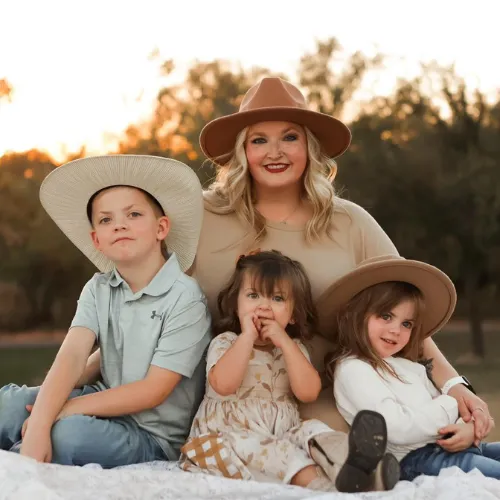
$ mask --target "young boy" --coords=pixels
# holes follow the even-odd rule
[[[195,173],[187,166],[174,160],[147,156],[118,155],[80,159],[57,168],[43,182],[40,192],[41,204],[66,235],[101,270],[84,286],[71,327],[41,388],[18,387],[12,384],[0,389],[0,450],[20,449],[21,454],[40,461],[71,465],[97,463],[106,468],[148,461],[177,459],[204,391],[204,369],[202,358],[210,340],[210,319],[205,298],[196,281],[184,274],[194,261],[203,215],[201,186]],[[102,382],[74,390],[96,341],[100,348]],[[26,407],[34,404],[30,417]]]

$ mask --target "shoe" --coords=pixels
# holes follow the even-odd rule
[[[373,476],[373,486],[371,489],[374,491],[387,491],[393,489],[400,479],[400,464],[394,455],[387,452],[377,466]]]
[[[374,473],[385,454],[387,443],[387,426],[384,418],[380,413],[368,410],[361,410],[354,418],[349,435],[349,449],[347,458],[334,481],[339,492],[352,493],[371,490],[374,486]],[[381,468],[381,479],[383,483],[389,484],[393,483],[394,473],[389,473],[393,468],[393,461],[388,459],[388,465]]]

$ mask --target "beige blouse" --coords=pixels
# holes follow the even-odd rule
[[[253,229],[244,226],[234,213],[224,214],[206,203],[202,230],[192,275],[197,279],[207,297],[209,308],[215,321],[218,317],[217,306],[217,296],[233,273],[238,256],[258,247],[263,250],[277,250],[302,263],[311,281],[313,296],[318,308],[323,307],[321,303],[321,294],[337,279],[353,269],[357,264],[367,258],[387,254],[398,254],[397,250],[391,240],[371,215],[358,205],[350,201],[336,198],[330,238],[326,236],[320,241],[309,244],[305,241],[305,226],[298,226],[281,223],[267,222],[267,236],[260,242],[255,244]],[[334,406],[331,389],[325,389],[317,402],[301,406],[303,416],[319,418],[329,424],[342,428],[347,427]],[[330,350],[328,332],[319,332],[323,338],[317,336],[307,346],[313,363],[320,373],[324,373],[324,356]]]

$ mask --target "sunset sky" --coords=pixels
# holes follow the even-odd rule
[[[247,67],[257,65],[288,74],[294,81],[297,63],[305,52],[314,50],[315,41],[335,36],[348,54],[360,49],[370,54],[378,50],[388,55],[386,70],[375,83],[374,92],[389,93],[397,77],[410,77],[418,72],[418,61],[436,60],[444,65],[455,61],[457,70],[473,85],[491,93],[500,87],[500,32],[498,25],[500,2],[496,0],[455,1],[441,0],[421,0],[417,2],[352,0],[342,2],[334,0],[232,2],[228,0],[134,1],[15,0],[0,3],[0,78],[7,78],[15,88],[12,103],[0,101],[0,155],[9,150],[25,150],[35,147],[47,150],[57,158],[87,143],[89,152],[105,151],[128,124],[148,116],[157,92],[164,82],[159,75],[159,60],[150,60],[148,56],[157,47],[162,59],[174,59],[179,69],[177,77],[196,60],[229,59]]]

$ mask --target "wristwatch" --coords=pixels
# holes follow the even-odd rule
[[[476,392],[471,384],[468,379],[464,376],[458,376],[450,379],[445,383],[441,390],[442,394],[447,395],[451,388],[458,384],[461,384],[468,388],[473,394],[476,394]]]

